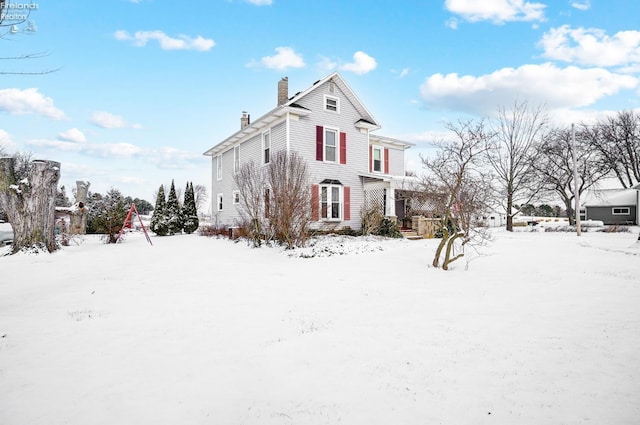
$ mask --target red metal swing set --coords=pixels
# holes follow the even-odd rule
[[[151,240],[136,208],[135,203],[132,203],[117,238],[116,243],[120,240],[125,228],[132,229],[132,215],[134,212],[139,221],[142,229],[148,242],[153,245]]]

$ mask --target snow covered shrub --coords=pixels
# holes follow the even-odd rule
[[[118,235],[123,225],[128,213],[128,205],[119,190],[112,188],[107,192],[105,196],[93,201],[91,205],[91,211],[90,216],[92,220],[92,230],[96,233],[103,234],[105,243],[115,243]]]
[[[599,231],[606,233],[627,233],[631,232],[630,228],[628,226],[618,225],[609,225],[604,227]]]

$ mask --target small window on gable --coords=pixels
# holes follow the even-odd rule
[[[612,209],[612,214],[615,215],[630,215],[630,208],[628,207],[615,207],[613,208]]]
[[[233,203],[236,205],[240,204],[240,192],[238,191],[234,191],[233,194]]]
[[[325,95],[324,99],[325,101],[325,110],[338,113],[340,112],[339,98],[331,96]]]

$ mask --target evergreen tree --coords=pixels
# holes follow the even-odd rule
[[[168,234],[171,235],[182,232],[183,226],[184,221],[182,215],[182,210],[178,200],[173,179],[172,181],[166,205],[165,214],[167,220],[168,228]]]
[[[166,205],[164,187],[163,185],[160,185],[157,196],[155,207],[153,211],[153,215],[151,220],[150,227],[151,231],[152,231],[159,236],[166,236],[168,233],[168,224],[165,211],[166,209]]]
[[[93,223],[96,233],[105,234],[105,243],[115,243],[118,235],[126,218],[128,211],[128,206],[124,198],[119,190],[111,188],[105,196],[93,203],[92,208],[95,211]]]
[[[185,233],[190,234],[194,232],[198,228],[199,224],[199,220],[197,215],[197,211],[194,192],[193,183],[187,182],[184,198],[183,212],[184,224],[184,229]]]

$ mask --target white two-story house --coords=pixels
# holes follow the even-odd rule
[[[404,201],[395,193],[405,187],[405,150],[414,144],[374,134],[381,127],[340,75],[336,72],[314,83],[311,87],[290,97],[288,93],[288,78],[281,79],[278,84],[278,105],[254,122],[246,112],[242,114],[240,129],[205,152],[212,159],[212,181],[213,219],[219,225],[235,226],[239,223],[240,194],[234,182],[234,174],[244,163],[251,161],[266,166],[274,153],[283,150],[289,152],[296,151],[306,162],[310,176],[311,205],[310,210],[313,229],[337,229],[348,226],[358,231],[361,227],[360,212],[364,205],[379,205],[384,215],[402,218],[404,214]]]

